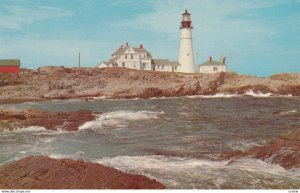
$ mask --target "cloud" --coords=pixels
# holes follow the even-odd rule
[[[58,18],[65,17],[72,15],[71,11],[59,8],[47,6],[40,6],[33,8],[28,8],[17,6],[4,6],[0,7],[0,29],[13,30],[22,30],[25,26],[33,24],[37,22]]]

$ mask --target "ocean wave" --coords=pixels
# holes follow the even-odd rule
[[[247,158],[229,160],[215,161],[190,158],[169,157],[154,155],[147,156],[129,156],[105,157],[101,159],[93,160],[93,161],[107,166],[116,168],[122,171],[131,173],[140,174],[156,179],[171,188],[181,187],[182,188],[215,188],[226,187],[227,184],[232,185],[233,178],[240,186],[235,188],[261,188],[272,187],[277,184],[287,184],[286,179],[283,178],[289,178],[290,182],[293,186],[299,185],[299,180],[300,175],[297,170],[287,170],[278,165],[270,164],[260,160]],[[215,183],[210,186],[211,182]]]
[[[103,127],[104,126],[111,126],[124,127],[128,125],[128,122],[133,121],[147,120],[154,119],[158,119],[160,114],[161,115],[165,113],[163,111],[159,112],[149,111],[144,110],[142,111],[115,111],[101,114],[94,121],[90,121],[85,123],[79,127],[79,130],[90,129],[99,129]]]
[[[37,136],[44,135],[58,135],[72,133],[77,132],[75,131],[69,131],[61,129],[55,130],[51,130],[44,128],[46,127],[36,126],[28,126],[30,127],[18,128],[11,130],[5,129],[1,132],[0,133],[1,136],[5,135],[18,134],[24,133],[25,134],[29,133],[29,134]]]
[[[186,98],[231,98],[236,97],[240,97],[243,95],[231,94],[222,93],[218,93],[214,95],[198,95],[186,96]]]
[[[251,148],[251,147],[255,147],[263,145],[265,142],[266,141],[261,141],[257,142],[259,141],[247,140],[241,140],[237,141],[231,141],[227,143],[227,147],[228,146],[233,150],[239,150],[244,151]]]
[[[298,111],[296,110],[289,110],[287,111],[279,112],[275,112],[272,114],[284,115],[288,115],[298,113]]]
[[[247,91],[245,91],[247,92],[242,95],[246,96],[259,97],[270,97],[275,95],[271,93],[265,93],[258,91],[259,92],[255,92],[251,89]]]
[[[19,128],[12,130],[4,130],[3,132],[13,133],[17,133],[30,132],[37,132],[44,131],[48,130],[44,127],[38,126],[30,126],[28,127]]]

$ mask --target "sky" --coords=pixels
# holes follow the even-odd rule
[[[244,74],[263,76],[269,76],[273,74],[288,72],[300,73],[300,0],[173,0],[0,0],[0,59],[20,58],[22,67],[35,69],[42,66],[58,66],[73,67],[78,65],[78,53],[81,52],[81,66],[88,67],[94,67],[102,61],[108,60],[112,52],[127,42],[132,46],[143,44],[145,48],[151,52],[153,57],[174,60],[178,59],[181,14],[187,9],[191,14],[193,29],[193,44],[195,61],[197,65],[206,62],[211,55],[214,60],[219,60],[221,56],[227,56],[228,70]]]

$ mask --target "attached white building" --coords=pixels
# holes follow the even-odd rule
[[[111,57],[107,62],[103,62],[101,63],[97,66],[98,68],[109,67],[123,67],[140,70],[164,71],[172,72],[176,72],[180,65],[177,61],[170,61],[166,59],[152,59],[152,55],[151,54],[148,50],[144,49],[143,45],[141,43],[140,47],[131,47],[127,42],[125,46],[123,46],[123,45],[114,52]]]
[[[204,63],[199,65],[199,72],[202,73],[209,73],[226,72],[227,70],[226,57],[221,57],[221,59],[220,61],[216,61],[212,60],[212,57],[210,57],[209,60]]]
[[[173,72],[178,72],[180,65],[177,61],[170,61],[166,59],[152,59],[152,70],[156,71]]]

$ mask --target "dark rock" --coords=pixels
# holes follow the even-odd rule
[[[273,164],[277,164],[287,169],[300,167],[300,128],[289,133],[276,138],[272,140],[269,145],[253,147],[248,150],[244,152],[240,151],[236,151],[228,152],[224,155],[226,159],[246,157],[250,157],[263,160]]]
[[[39,156],[35,157],[31,156],[15,162],[0,166],[0,189],[163,189],[166,187],[155,180],[148,179],[147,177],[140,175],[127,174],[118,170],[95,163],[85,162],[81,160],[61,159],[54,159],[44,156]]]
[[[70,112],[46,112],[34,109],[18,110],[7,109],[5,110],[0,110],[0,125],[6,125],[0,128],[12,130],[20,128],[23,128],[31,126],[39,126],[44,127],[49,130],[56,130],[60,129],[70,131],[74,131],[78,130],[78,127],[84,124],[84,123],[95,119],[95,116],[92,111],[82,110]]]

